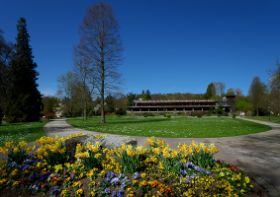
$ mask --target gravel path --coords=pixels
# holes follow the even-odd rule
[[[245,171],[249,175],[255,178],[256,181],[267,189],[269,196],[280,197],[280,124],[266,122],[257,120],[245,119],[247,120],[268,125],[273,128],[270,131],[254,134],[233,137],[211,138],[163,138],[171,147],[175,148],[178,143],[189,143],[193,140],[206,143],[215,143],[220,150],[220,152],[216,154],[216,158],[238,166]],[[89,131],[81,129],[75,128],[68,124],[65,119],[56,119],[46,124],[44,128],[48,136],[64,136],[75,133],[81,132],[88,135],[95,135],[101,133]],[[131,138],[137,140],[138,145],[144,145],[147,137],[134,137],[106,134],[108,139],[114,141],[120,141],[123,139],[127,139]]]

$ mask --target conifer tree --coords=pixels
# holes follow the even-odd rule
[[[7,99],[6,96],[8,84],[8,75],[7,70],[8,72],[8,66],[11,60],[12,48],[11,44],[7,42],[4,38],[2,34],[2,32],[0,29],[0,126],[5,113],[6,103]]]
[[[12,59],[10,68],[9,73],[9,81],[8,102],[6,115],[9,122],[30,121],[36,121],[40,119],[40,117],[42,106],[41,95],[37,88],[37,84],[36,82],[38,74],[36,70],[37,65],[33,60],[32,49],[29,44],[29,35],[27,31],[26,22],[25,18],[20,18],[17,25],[17,30],[18,32],[16,40],[15,51],[14,57]]]

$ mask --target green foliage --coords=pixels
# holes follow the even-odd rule
[[[143,90],[140,97],[143,99],[141,100],[151,100],[152,96],[151,98],[151,94],[149,90],[145,90],[147,91]]]
[[[236,99],[236,110],[239,111],[247,112],[252,110],[252,105],[248,97],[242,96],[237,96]]]
[[[181,159],[183,159],[179,156],[171,158],[164,158],[161,154],[160,159],[162,162],[164,167],[164,171],[166,171],[168,173],[180,174],[180,171],[182,167],[182,164]]]
[[[127,153],[128,152],[124,152],[120,155],[122,156],[118,158],[118,160],[122,168],[122,171],[125,173],[132,173],[137,171],[140,170],[141,166],[141,156],[137,155],[136,155],[133,157],[129,157]]]
[[[166,114],[168,113],[164,114],[164,117],[168,118],[166,119],[171,119],[172,115],[170,114]]]
[[[143,116],[146,117],[152,117],[156,115],[152,113],[151,113],[143,113]]]
[[[2,120],[4,116],[6,110],[7,104],[7,92],[9,85],[12,85],[9,82],[9,66],[11,62],[11,59],[13,51],[13,47],[8,43],[7,42],[2,35],[1,29],[0,31],[0,125],[2,124]]]
[[[190,115],[198,118],[202,118],[203,116],[203,115],[207,114],[207,112],[199,111],[193,111],[195,112],[191,112]]]
[[[105,99],[105,111],[111,113],[115,111],[115,104],[114,97],[112,95],[108,95]]]
[[[274,113],[275,115],[280,114],[280,63],[278,62],[277,61],[276,68],[272,73],[271,76],[271,80],[270,87],[271,91],[269,97],[269,111]]]
[[[215,97],[216,95],[216,91],[214,83],[210,83],[207,88],[206,92],[204,96],[206,99],[211,99]]]
[[[200,151],[198,152],[194,151],[194,153],[189,156],[189,161],[193,162],[194,164],[206,169],[210,167],[213,167],[215,162],[214,157],[213,159],[213,155],[212,153],[208,153],[204,151]]]
[[[266,110],[266,102],[265,104],[266,98],[266,88],[265,84],[261,81],[259,77],[255,77],[252,82],[251,85],[249,93],[249,97],[252,104],[252,107],[254,112],[257,116],[261,114],[260,113]]]
[[[226,96],[235,96],[236,95],[236,91],[232,88],[229,88],[227,91]]]
[[[55,117],[55,113],[56,109],[59,105],[59,99],[56,97],[48,96],[46,96],[42,98],[43,108],[43,115],[48,119],[56,118]]]
[[[116,115],[121,116],[126,115],[126,110],[123,108],[117,108],[115,112]]]
[[[101,167],[101,163],[102,157],[98,158],[96,158],[96,153],[92,152],[93,151],[88,151],[89,155],[89,157],[85,158],[82,159],[82,162],[83,164],[86,168],[87,169],[99,168],[100,169]]]
[[[41,99],[41,95],[37,88],[36,82],[38,74],[36,70],[37,65],[33,60],[32,50],[29,44],[29,35],[27,31],[26,25],[26,21],[24,18],[20,18],[17,27],[18,32],[15,53],[12,58],[11,65],[9,71],[9,79],[10,85],[8,90],[7,99],[6,120],[10,122],[31,121],[37,121],[40,119],[42,107]]]
[[[17,151],[9,150],[8,153],[8,158],[7,163],[8,161],[8,166],[21,165],[26,158],[27,160],[28,155],[26,151],[27,150],[22,149]]]
[[[91,112],[93,103],[92,104],[92,99],[88,89],[86,87],[86,94],[82,83],[79,79],[76,73],[72,72],[68,72],[68,73],[61,75],[58,80],[59,88],[59,96],[61,97],[61,101],[63,105],[62,112],[63,112],[63,116],[70,117],[81,116],[83,113],[85,101],[86,101],[86,106],[87,114]],[[96,105],[98,104],[100,103],[96,103]]]
[[[133,105],[133,101],[137,99],[137,95],[132,93],[129,93],[127,96],[127,106],[132,106]]]

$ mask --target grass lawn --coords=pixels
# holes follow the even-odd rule
[[[18,140],[33,141],[45,135],[45,132],[43,131],[43,127],[46,122],[45,121],[41,121],[39,122],[19,123],[8,124],[4,124],[0,126],[0,145],[2,145],[5,141]]]
[[[99,123],[101,117],[92,117],[85,121],[80,118],[71,118],[66,121],[75,127],[82,128],[93,131],[116,134],[136,136],[144,136],[167,137],[220,137],[241,135],[260,132],[266,131],[270,129],[270,127],[263,125],[243,120],[230,118],[231,117],[202,117],[202,118],[183,116],[174,116],[169,119],[162,116],[149,117],[137,116],[123,116],[119,117],[115,116],[107,116],[107,123],[103,125]]]
[[[269,116],[271,117],[267,116],[250,116],[246,118],[256,119],[255,120],[267,121],[271,122],[278,123],[280,124],[280,116]]]

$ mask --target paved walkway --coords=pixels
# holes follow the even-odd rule
[[[269,196],[280,197],[280,124],[279,124],[247,119],[247,120],[268,125],[273,128],[272,130],[265,132],[234,137],[212,138],[164,138],[171,147],[176,147],[178,143],[189,143],[193,140],[206,143],[215,143],[220,150],[220,152],[216,154],[216,158],[238,166],[245,171],[249,175],[255,178],[257,182],[268,190]],[[81,132],[88,135],[100,134],[100,133],[88,131],[81,129],[75,128],[70,125],[63,119],[58,119],[50,122],[45,125],[45,130],[48,136],[55,136],[53,135],[63,136]],[[138,145],[143,145],[147,137],[131,137],[137,140]],[[110,138],[115,139],[122,138],[123,136],[108,134]]]

